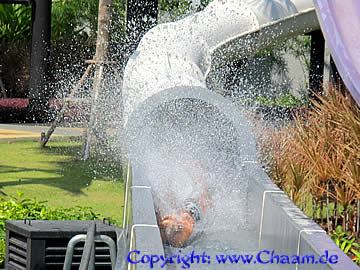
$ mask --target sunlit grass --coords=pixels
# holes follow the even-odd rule
[[[92,207],[94,211],[105,217],[112,217],[119,220],[123,209],[123,186],[121,169],[119,164],[107,163],[95,160],[83,161],[79,159],[79,153],[81,149],[81,143],[74,141],[65,141],[51,142],[47,148],[43,149],[39,148],[38,142],[32,141],[18,141],[14,142],[2,141],[0,144],[0,192],[2,192],[2,196],[16,196],[19,192],[24,194],[24,197],[47,201],[49,205],[55,207],[88,206]]]

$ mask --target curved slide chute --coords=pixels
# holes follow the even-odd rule
[[[360,106],[360,21],[360,0],[315,0],[315,5],[321,27],[325,38],[340,74],[347,87],[356,101]]]
[[[138,105],[154,94],[161,91],[179,86],[200,86],[206,89],[206,76],[214,62],[223,61],[228,58],[248,56],[276,41],[319,29],[315,11],[312,0],[246,0],[242,1],[236,0],[223,1],[217,0],[212,2],[202,11],[194,14],[179,21],[159,25],[150,30],[143,38],[126,66],[124,75],[123,88],[124,125],[126,125],[129,118]]]
[[[325,249],[339,255],[339,263],[335,265],[320,265],[313,267],[298,265],[296,269],[351,270],[359,269],[332,241],[319,226],[307,218],[267,176],[258,162],[254,136],[249,122],[243,113],[226,99],[207,89],[206,77],[211,67],[228,59],[239,58],[251,55],[279,40],[320,29],[312,0],[214,0],[204,10],[179,21],[156,26],[145,35],[125,68],[123,86],[124,138],[127,155],[133,166],[128,178],[126,209],[132,208],[131,217],[125,224],[125,231],[131,248],[143,249],[149,252],[159,252],[163,249],[157,224],[151,191],[152,187],[148,180],[147,169],[143,167],[149,147],[152,143],[160,148],[169,143],[176,143],[177,138],[185,138],[190,142],[204,142],[203,137],[212,141],[205,141],[204,146],[210,145],[218,152],[216,158],[231,161],[231,171],[237,177],[231,182],[242,181],[235,186],[241,187],[231,195],[242,200],[234,219],[242,219],[247,231],[241,232],[238,238],[225,231],[221,234],[209,235],[210,241],[220,243],[242,244],[253,252],[259,249],[274,249],[290,254],[321,254]],[[279,269],[278,264],[265,269]],[[295,269],[293,264],[288,268],[281,266],[281,269]],[[200,240],[203,248],[208,246]],[[156,160],[159,156],[154,156],[151,160]],[[200,121],[206,116],[205,123]],[[195,133],[188,127],[195,128]],[[217,269],[216,264],[210,267]],[[186,149],[180,153],[186,154]]]

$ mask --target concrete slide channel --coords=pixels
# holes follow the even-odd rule
[[[124,216],[124,237],[119,240],[125,248],[119,248],[118,257],[126,257],[128,252],[135,249],[148,254],[174,254],[180,250],[163,246],[156,220],[151,180],[144,165],[148,161],[145,154],[150,145],[157,147],[167,143],[172,146],[181,133],[183,138],[189,138],[189,145],[199,143],[206,148],[209,144],[217,154],[215,159],[224,160],[232,178],[222,183],[235,184],[231,189],[229,195],[232,207],[238,205],[239,209],[230,208],[231,217],[224,217],[228,226],[218,226],[219,230],[207,231],[183,249],[182,253],[193,251],[205,252],[212,257],[219,253],[234,254],[246,253],[255,254],[260,250],[275,250],[281,254],[302,255],[310,254],[321,255],[326,250],[339,256],[338,264],[282,265],[277,264],[267,265],[237,265],[237,269],[327,269],[346,270],[359,269],[332,241],[320,227],[304,215],[277,186],[272,183],[259,162],[254,135],[246,113],[221,96],[207,89],[206,78],[211,66],[235,58],[241,58],[252,54],[276,41],[320,29],[314,6],[312,0],[263,0],[232,1],[214,0],[205,10],[185,18],[177,22],[158,25],[145,35],[126,66],[123,85],[124,137],[126,151],[130,164],[127,174],[126,201]],[[234,265],[218,265],[214,260],[209,264],[192,265],[191,269],[234,269]],[[149,269],[149,264],[127,264],[122,259],[117,265],[117,269]],[[176,268],[181,269],[181,265],[166,265],[167,269]],[[212,138],[205,143],[202,137]],[[154,269],[160,269],[160,265],[155,265]],[[177,132],[168,132],[173,129]]]

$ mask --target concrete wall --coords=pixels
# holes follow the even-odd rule
[[[304,215],[276,185],[275,186],[264,172],[259,163],[252,161],[244,163],[244,174],[248,177],[250,182],[248,195],[249,215],[249,223],[254,224],[259,243],[259,250],[274,250],[280,253],[286,254],[311,255],[322,255],[326,249],[331,254],[337,254],[339,257],[339,263],[334,265],[273,265],[270,269],[288,269],[307,270],[312,269],[331,270],[354,270],[359,269],[334,243],[320,227]],[[128,250],[139,250],[143,253],[152,254],[164,254],[164,250],[162,244],[159,229],[157,225],[152,195],[149,185],[142,176],[140,170],[136,171],[136,166],[132,168],[132,184],[130,180],[127,208],[128,206],[130,215],[128,217],[129,223],[126,227],[128,238]],[[148,266],[144,264],[132,265],[131,269],[148,269]]]
[[[287,265],[275,266],[269,269],[287,269],[306,270],[311,269],[332,270],[355,270],[360,268],[351,261],[351,259],[339,249],[322,228],[310,219],[306,217],[302,211],[294,205],[287,195],[276,186],[271,181],[258,163],[249,163],[244,167],[252,184],[249,187],[249,214],[250,222],[255,225],[256,234],[259,236],[259,250],[274,250],[280,253],[292,255],[310,255],[321,256],[327,249],[330,254],[335,254],[339,256],[338,263],[333,265]]]
[[[126,239],[126,252],[123,254],[127,257],[129,251],[135,250],[139,250],[141,253],[163,255],[164,251],[156,218],[154,205],[150,187],[135,166],[128,175],[127,184],[126,206],[124,210],[129,214],[125,217],[124,228]],[[127,265],[128,269],[149,269],[149,266],[145,264]],[[154,269],[160,269],[159,265],[155,265]],[[135,256],[134,260],[141,258]]]

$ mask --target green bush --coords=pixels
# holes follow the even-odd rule
[[[96,213],[89,207],[82,207],[78,206],[70,208],[50,208],[45,201],[38,201],[30,199],[25,199],[21,193],[18,198],[12,198],[8,199],[4,198],[0,198],[0,267],[3,267],[5,256],[5,247],[6,243],[5,238],[5,220],[20,220],[24,219],[43,220],[92,220],[99,219],[100,215]]]
[[[181,18],[184,15],[188,14],[191,11],[200,11],[206,7],[209,4],[210,0],[200,0],[199,5],[196,10],[192,10],[192,0],[160,0],[159,3],[159,9],[167,12],[172,16],[170,17],[174,20]]]
[[[27,40],[30,39],[31,13],[31,9],[29,6],[19,5],[0,4],[0,40],[5,41]]]
[[[82,40],[85,38],[95,39],[97,28],[98,0],[94,0],[90,1],[86,0],[53,0],[52,5],[52,19],[51,23],[52,29],[52,41],[78,39]],[[31,36],[31,6],[21,5],[0,4],[0,39],[9,41],[20,40],[30,40]],[[125,13],[125,8],[122,0],[114,0],[114,17],[124,19]],[[119,26],[120,31],[124,31],[123,26]]]
[[[281,107],[290,108],[299,107],[303,106],[307,104],[307,100],[302,100],[289,93],[281,95],[279,97],[275,98],[271,98],[264,96],[259,96],[255,99],[255,103],[259,105],[271,107]]]
[[[77,1],[73,0],[54,0],[52,4],[52,40],[65,39],[72,39],[75,35],[86,36],[92,35],[96,34],[98,1],[91,1],[81,0]],[[0,39],[5,41],[26,40],[30,40],[31,36],[31,6],[21,5],[0,4]]]
[[[350,257],[352,258],[352,260],[358,264],[360,264],[360,244],[353,235],[343,230],[342,226],[339,226],[332,232],[331,237],[338,247],[345,253]]]
[[[52,40],[66,39],[81,38],[94,37],[96,33],[97,25],[98,0],[94,1],[80,0],[54,0],[52,6]]]

